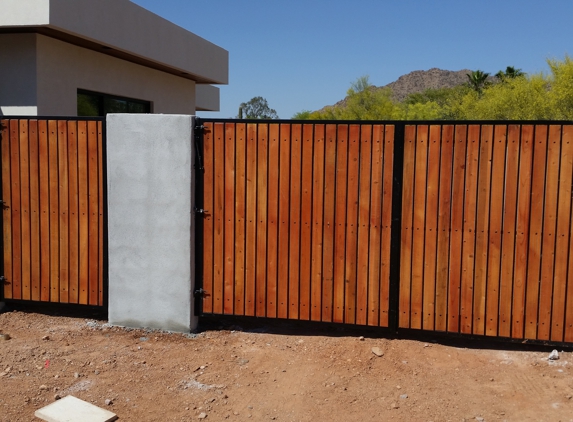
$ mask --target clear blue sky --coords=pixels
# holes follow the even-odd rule
[[[297,111],[318,109],[342,99],[351,83],[361,76],[369,74],[371,83],[378,86],[385,85],[414,70],[425,70],[435,67],[448,70],[477,69],[493,73],[510,65],[529,73],[547,71],[546,58],[564,59],[565,54],[573,55],[573,1],[569,0],[345,0],[132,0],[137,4],[212,42],[229,51],[229,85],[221,87],[221,111],[216,113],[199,113],[204,117],[235,117],[240,103],[257,96],[265,97],[281,118],[289,119]]]

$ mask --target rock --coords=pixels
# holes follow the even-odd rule
[[[360,336],[359,339],[359,341],[363,341],[366,339],[362,336]]]
[[[559,355],[557,350],[553,350],[550,354],[548,358],[548,360],[557,360],[559,359]]]
[[[50,337],[47,335],[43,336],[42,339],[43,341],[47,341],[50,340]]]
[[[11,338],[9,334],[7,334],[3,333],[5,334],[0,334],[0,341],[6,341],[11,339],[9,338]]]
[[[113,404],[113,401],[111,399],[107,399],[104,401],[105,405],[109,406]]]
[[[401,396],[400,394],[400,399],[407,399],[408,397],[408,395],[406,394],[402,394]]]
[[[48,390],[48,387],[46,385],[42,385],[38,388],[41,390]]]
[[[198,415],[198,419],[205,419],[207,418],[207,414],[203,412],[202,413]]]
[[[54,400],[56,401],[61,399],[61,396],[59,394],[55,394],[54,396]]]
[[[381,357],[385,354],[384,353],[379,347],[373,347],[372,349],[372,353],[379,357]]]
[[[390,407],[392,409],[397,409],[400,407],[396,404],[398,403],[392,403]]]
[[[475,417],[475,419],[479,422],[484,422],[485,419],[482,417]]]
[[[76,379],[80,377],[79,373],[75,372],[74,374],[74,378],[76,378]]]

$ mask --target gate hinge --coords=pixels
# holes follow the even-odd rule
[[[197,297],[203,297],[205,296],[207,292],[202,288],[198,288],[200,289],[194,291],[194,296]]]
[[[7,279],[5,276],[0,276],[0,284],[9,284],[8,280]]]
[[[206,210],[200,208],[196,208],[195,206],[194,211],[195,213],[200,214],[206,215],[206,214],[210,211]]]

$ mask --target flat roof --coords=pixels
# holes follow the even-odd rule
[[[166,72],[204,84],[228,84],[228,51],[127,0],[0,0],[2,11],[0,15],[0,33],[38,33],[129,61]]]

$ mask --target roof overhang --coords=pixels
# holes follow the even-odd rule
[[[192,80],[202,84],[228,84],[228,52],[220,47],[170,22],[127,0],[0,0],[3,12],[0,16],[0,33],[36,33],[52,37],[76,45]]]

